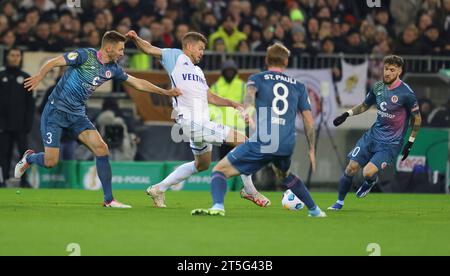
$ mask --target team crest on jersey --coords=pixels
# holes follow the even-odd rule
[[[24,77],[22,76],[18,76],[16,79],[17,83],[19,84],[23,84],[24,81]]]
[[[105,72],[106,79],[107,78],[111,78],[112,75],[111,70],[110,72],[109,70]]]
[[[391,101],[393,102],[391,103],[395,103],[394,104],[398,102],[399,100],[398,96],[394,96],[396,95],[392,96]]]
[[[383,162],[381,166],[383,170],[387,167],[387,163],[385,162]]]
[[[68,54],[68,59],[72,61],[76,60],[77,56],[78,58],[78,53],[74,52],[72,52]]]

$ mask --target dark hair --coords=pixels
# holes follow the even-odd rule
[[[116,31],[107,31],[103,36],[102,41],[102,45],[103,45],[107,43],[113,43],[126,42],[127,40],[127,38],[123,35]]]
[[[275,44],[269,47],[267,51],[267,60],[268,66],[278,66],[285,67],[285,61],[289,59],[291,53],[290,52],[285,46],[279,43],[275,43]]]
[[[202,42],[206,45],[205,46],[208,44],[207,41],[207,39],[201,34],[197,32],[187,32],[182,39],[182,45],[184,49],[188,43],[197,42],[201,41]]]
[[[22,56],[22,50],[16,46],[13,46],[7,50],[6,55],[6,56],[9,55],[10,52],[15,51],[19,51],[21,54]]]
[[[402,57],[395,55],[389,55],[391,56],[386,56],[383,61],[384,64],[386,65],[386,64],[390,65],[394,65],[398,67],[403,68],[405,64],[405,63]]]

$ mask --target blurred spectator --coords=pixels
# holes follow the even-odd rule
[[[273,26],[269,25],[263,30],[262,35],[262,39],[261,39],[259,44],[255,49],[255,51],[260,52],[265,52],[269,46],[270,46],[275,43],[274,36],[274,32],[275,30]]]
[[[97,32],[99,31],[93,30],[95,31],[91,31],[83,40],[81,47],[86,48],[99,48],[101,43],[101,38],[99,33]]]
[[[217,20],[213,13],[212,12],[208,12],[203,15],[203,23],[201,31],[207,37],[208,37],[217,30]]]
[[[176,29],[175,36],[174,48],[182,49],[182,39],[187,32],[188,34],[189,30],[190,30],[188,25],[184,24],[179,24]]]
[[[0,33],[2,33],[9,29],[9,22],[8,18],[4,15],[0,14]]]
[[[347,34],[347,44],[345,48],[341,51],[347,54],[362,54],[366,53],[366,48],[364,44],[361,40],[361,38],[360,34],[357,30],[353,29]]]
[[[33,121],[35,105],[33,95],[24,88],[24,80],[31,76],[21,70],[22,58],[22,52],[17,48],[11,48],[7,54],[7,58],[6,69],[0,72],[0,166],[2,170],[0,179],[5,181],[9,178],[14,146],[17,145],[19,155],[23,154],[27,149],[27,134],[31,131]],[[21,181],[21,187],[29,187],[24,175]],[[4,183],[0,183],[0,186],[5,186]],[[18,155],[15,159],[19,159]]]
[[[227,99],[240,103],[244,103],[245,89],[245,82],[239,77],[237,64],[232,60],[227,60],[222,65],[222,74],[215,84],[211,86],[212,93]],[[245,134],[246,125],[239,111],[229,107],[218,107],[210,105],[210,111],[212,120],[222,125],[228,126]],[[234,148],[223,144],[220,148],[220,158],[224,157]]]
[[[396,23],[395,30],[396,33],[399,34],[409,26],[415,22],[417,15],[421,5],[422,0],[407,0],[409,1],[401,0],[390,0],[390,11],[393,18],[395,18]]]
[[[419,21],[417,25],[420,34],[424,34],[427,29],[433,24],[433,21],[431,16],[425,13],[419,17]]]
[[[0,43],[2,44],[8,49],[16,45],[16,36],[12,30],[8,30],[3,33],[0,34]]]
[[[223,38],[218,37],[220,38],[216,38],[213,43],[213,48],[212,50],[217,53],[223,53],[223,54],[227,52],[225,41],[224,42]]]
[[[251,50],[250,47],[250,46],[247,40],[244,40],[240,41],[237,47],[237,52],[241,54],[249,54]]]
[[[430,115],[432,112],[434,108],[432,101],[429,99],[420,99],[419,102],[420,111],[422,118],[422,126],[424,126],[425,127],[430,125],[429,118],[430,120]]]
[[[256,6],[254,16],[251,21],[253,25],[254,26],[260,29],[263,29],[266,24],[269,22],[267,22],[268,14],[269,16],[268,10],[265,4],[264,4],[261,3]]]
[[[430,115],[429,122],[431,127],[448,128],[450,128],[450,99],[449,99],[446,104],[446,105],[433,111]]]
[[[319,32],[320,28],[319,22],[316,18],[312,18],[308,21],[307,28],[307,40],[315,52],[319,52],[321,47],[320,42]]]
[[[388,10],[383,8],[382,9],[378,9],[375,13],[375,25],[384,27],[390,37],[395,37],[396,35],[396,33],[393,27],[392,26],[391,17]]]
[[[425,32],[422,42],[422,54],[425,55],[433,55],[438,56],[442,54],[444,50],[445,46],[445,42],[440,38],[440,34],[439,29],[437,26],[434,25],[430,25]]]
[[[309,47],[306,41],[306,32],[302,25],[294,25],[292,29],[292,34],[293,40],[291,50],[292,55],[300,55],[304,53],[306,53],[310,51]]]
[[[0,5],[0,10],[2,11],[3,15],[5,15],[9,21],[10,22],[15,22],[18,20],[19,16],[15,4],[12,0],[10,1],[2,1],[2,3]],[[1,32],[1,27],[0,30]],[[0,17],[1,18],[1,14]]]
[[[406,28],[404,32],[401,36],[401,40],[397,42],[394,53],[400,55],[420,55],[422,50],[421,47],[420,43],[418,39],[419,35],[419,31],[415,25],[411,25]]]
[[[214,41],[218,38],[222,38],[225,42],[227,53],[233,53],[241,40],[246,40],[248,37],[237,29],[237,25],[235,21],[231,15],[227,15],[218,31],[212,34],[209,39],[209,49],[212,49]]]
[[[173,21],[169,18],[163,18],[161,22],[162,24],[163,30],[162,39],[165,46],[169,48],[173,48],[175,39],[173,35],[174,27]]]

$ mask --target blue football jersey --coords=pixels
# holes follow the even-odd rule
[[[97,50],[89,48],[85,49],[80,49],[64,54],[64,59],[66,60],[68,68],[52,92],[49,98],[49,102],[55,105],[56,109],[75,115],[83,115],[86,113],[85,109],[87,100],[97,88],[107,81],[114,79],[121,81],[126,81],[129,77],[120,66],[116,63],[103,64],[99,59]]]
[[[253,75],[249,79],[247,86],[255,87],[256,91],[256,105],[258,122],[257,123],[257,132],[250,140],[256,143],[250,143],[256,152],[266,154],[264,153],[280,156],[287,156],[292,155],[295,147],[296,139],[296,128],[295,123],[298,112],[311,110],[311,106],[305,85],[294,79],[282,73],[273,71],[268,71]]]
[[[369,131],[371,138],[380,143],[395,144],[402,144],[409,125],[409,120],[411,116],[419,113],[419,107],[415,93],[412,90],[408,85],[403,82],[399,83],[396,87],[391,90],[382,82],[377,82],[374,87],[367,95],[365,102],[368,106],[377,105],[377,111],[378,115],[375,123]]]

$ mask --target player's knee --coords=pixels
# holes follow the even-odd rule
[[[376,175],[377,171],[372,169],[372,168],[365,167],[363,171],[363,174],[364,178],[368,179],[372,178]]]
[[[96,156],[105,156],[109,155],[109,149],[107,144],[103,142],[101,143],[97,144],[94,150],[96,152],[94,152]]]
[[[58,158],[50,158],[46,157],[44,161],[44,164],[46,168],[53,168],[57,166],[58,164],[58,160],[59,162]]]
[[[359,169],[358,166],[350,165],[348,165],[345,171],[345,174],[349,176],[355,176],[358,172]]]
[[[210,165],[210,164],[200,162],[196,162],[195,165],[198,172],[202,172],[208,170]]]

